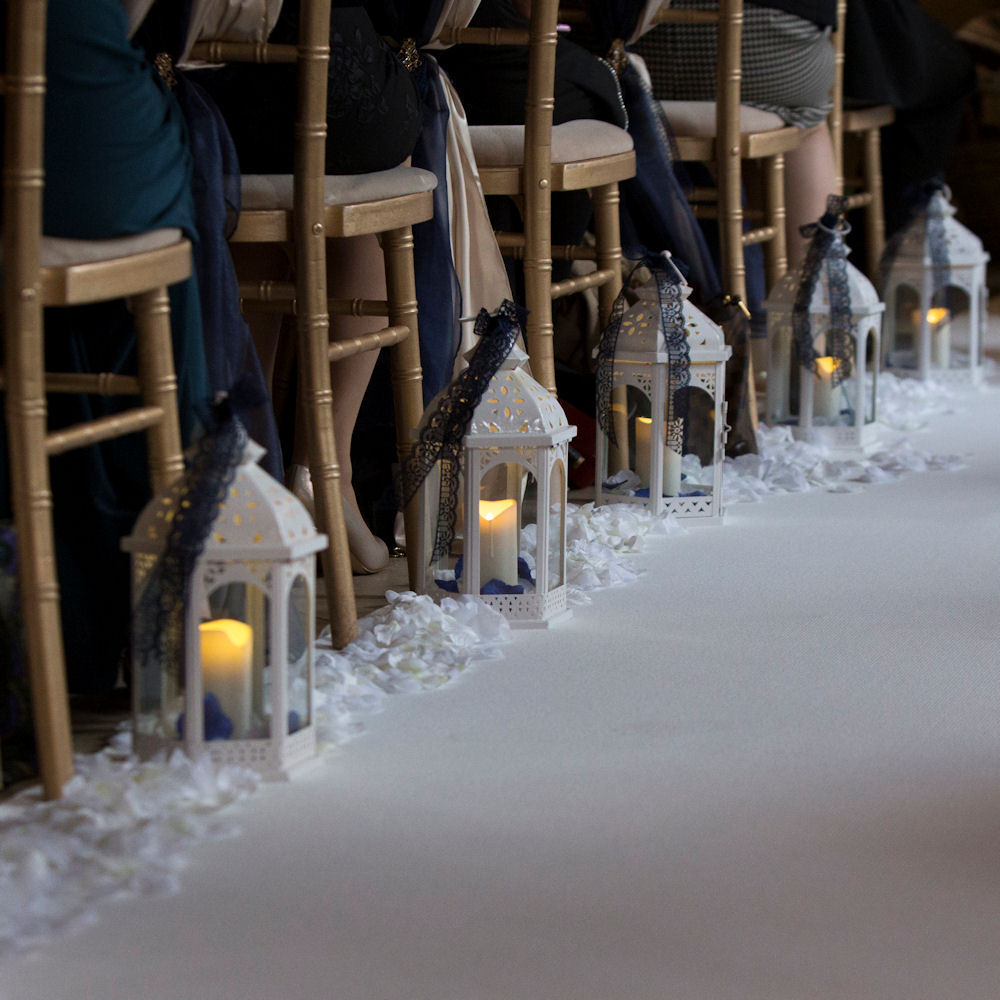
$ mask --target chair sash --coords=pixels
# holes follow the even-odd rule
[[[400,0],[373,0],[368,9],[378,30],[397,41],[411,39],[420,53],[420,64],[413,70],[424,107],[425,126],[412,158],[413,165],[433,171],[439,180],[435,195],[435,218],[414,228],[416,268],[425,403],[430,401],[465,365],[463,354],[474,346],[473,323],[481,308],[494,311],[502,300],[511,296],[505,269],[488,216],[469,135],[467,117],[459,98],[431,52],[446,46],[438,40],[444,29],[467,27],[480,0],[431,0],[423,4]]]

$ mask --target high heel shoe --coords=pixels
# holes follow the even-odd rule
[[[342,505],[348,542],[351,567],[353,575],[371,575],[385,568],[389,561],[389,552],[385,543],[379,538],[371,533],[363,519],[347,501],[342,498]],[[289,471],[289,489],[303,504],[315,519],[315,500],[312,482],[308,467],[294,464]]]

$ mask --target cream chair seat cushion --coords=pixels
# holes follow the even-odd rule
[[[696,138],[710,138],[716,134],[716,103],[712,101],[685,101],[663,100],[660,104],[675,135]],[[787,127],[781,117],[774,113],[741,104],[740,109],[740,134],[774,131]]]
[[[579,162],[627,153],[633,149],[633,141],[629,133],[612,124],[595,120],[576,120],[552,127],[552,163],[558,165]],[[477,167],[490,168],[519,166],[523,162],[524,126],[517,125],[481,126],[470,126],[471,139]]]
[[[399,166],[388,170],[356,175],[327,175],[324,180],[324,203],[328,206],[361,204],[432,191],[437,185],[436,175],[423,169],[406,166]],[[292,175],[242,175],[242,206],[245,210],[266,209],[293,209],[293,180]]]
[[[130,236],[101,240],[84,240],[50,237],[44,237],[41,246],[41,262],[43,267],[69,267],[124,258],[175,244],[182,239],[182,231],[178,228],[163,228]]]

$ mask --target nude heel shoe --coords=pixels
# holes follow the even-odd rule
[[[387,546],[382,540],[371,533],[363,519],[347,501],[342,501],[352,571],[353,575],[370,575],[378,572],[387,566],[390,558]],[[308,467],[293,464],[289,472],[289,489],[303,504],[315,519],[315,501],[312,483]]]

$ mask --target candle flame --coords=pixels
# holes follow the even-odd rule
[[[815,362],[817,371],[820,375],[830,375],[840,366],[840,359],[827,356],[828,357],[818,357]]]
[[[517,502],[513,499],[504,499],[502,500],[492,501],[480,500],[479,505],[479,512],[481,517],[487,521],[491,521],[495,519]]]

